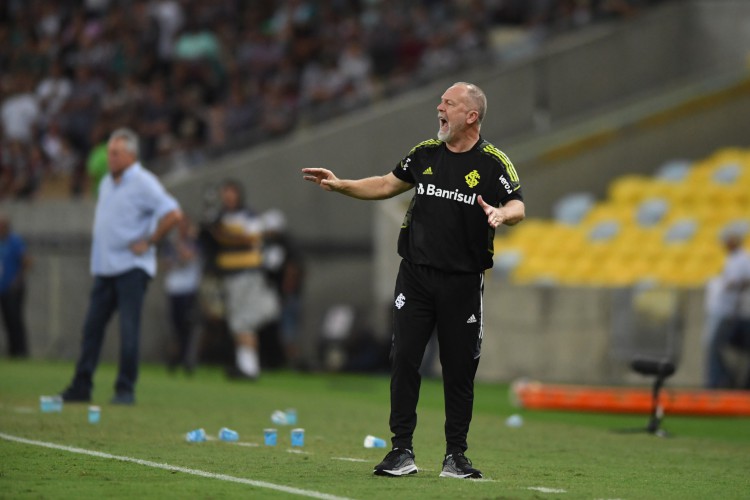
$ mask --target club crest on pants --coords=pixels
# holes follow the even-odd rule
[[[396,308],[400,310],[405,304],[406,297],[402,294],[404,293],[398,293],[400,294],[396,297],[395,304]]]

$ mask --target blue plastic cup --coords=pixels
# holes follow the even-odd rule
[[[296,428],[291,430],[291,447],[304,447],[304,429],[300,428]]]
[[[204,429],[200,428],[189,432],[186,435],[186,442],[202,442],[206,441],[206,434]]]
[[[63,400],[61,396],[40,396],[40,411],[44,413],[57,412],[62,412],[63,404]]]
[[[101,411],[99,406],[89,406],[88,411],[88,422],[92,424],[94,424],[99,423]]]
[[[286,425],[288,424],[287,417],[286,413],[280,410],[276,410],[272,413],[271,418],[271,420],[273,424],[280,425]]]
[[[62,396],[56,395],[58,396],[52,396],[52,401],[53,411],[58,413],[62,412],[63,408],[63,400]]]
[[[286,424],[289,425],[296,425],[297,423],[297,413],[296,409],[292,408],[288,408],[290,409],[286,409],[285,413],[286,417]]]
[[[277,442],[277,429],[269,428],[264,429],[264,442],[266,446],[276,446]]]
[[[40,396],[40,412],[47,413],[55,411],[54,406],[53,398],[50,396]]]
[[[218,436],[221,441],[235,442],[239,440],[238,432],[225,427],[220,429]]]
[[[376,437],[371,435],[367,435],[364,440],[364,448],[386,448],[386,442],[384,439]]]

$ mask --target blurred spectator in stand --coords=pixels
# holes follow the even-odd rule
[[[200,146],[206,141],[208,134],[207,114],[201,103],[200,92],[198,88],[193,87],[182,90],[179,96],[179,104],[174,110],[172,117],[172,128],[176,134],[175,138],[177,142],[176,148],[180,153],[183,162],[188,165],[194,164],[201,156]]]
[[[70,14],[64,22],[63,28],[58,37],[59,53],[58,59],[63,62],[66,68],[71,68],[72,66],[70,59],[77,49],[79,39],[83,34],[86,28],[86,16],[83,9],[71,9]]]
[[[276,92],[288,103],[290,110],[294,113],[299,104],[299,95],[300,69],[291,57],[284,57],[279,63],[272,74],[265,80],[267,87],[259,87],[260,94],[263,95],[271,91]],[[295,123],[292,119],[292,125]]]
[[[284,55],[284,48],[283,44],[266,32],[262,31],[261,27],[251,24],[250,28],[246,30],[235,51],[235,57],[239,66],[252,75],[263,77],[270,77],[273,72],[274,68],[278,66]]]
[[[311,27],[314,21],[315,11],[315,6],[312,2],[304,0],[290,0],[285,2],[281,2],[271,18],[269,20],[269,29],[281,39],[287,40],[294,36],[294,31]]]
[[[457,51],[448,34],[440,32],[437,32],[430,38],[420,61],[420,72],[424,79],[430,79],[454,71],[461,66],[462,62]]]
[[[365,51],[361,43],[357,41],[352,41],[346,44],[338,59],[338,69],[346,84],[343,106],[344,109],[352,109],[370,103],[374,97],[374,87],[372,79],[372,60]]]
[[[24,145],[30,144],[34,139],[37,132],[37,126],[41,117],[41,112],[34,92],[33,77],[27,72],[20,72],[16,74],[8,75],[7,88],[7,96],[2,102],[0,109],[0,116],[2,121],[3,141],[17,141]]]
[[[750,254],[742,248],[744,234],[738,231],[730,230],[724,236],[724,242],[727,253],[727,258],[717,286],[719,296],[716,300],[716,305],[722,308],[717,312],[721,319],[709,336],[706,363],[707,388],[731,388],[742,385],[750,389],[750,380],[738,382],[737,375],[727,364],[724,351],[730,347],[746,351],[750,350]]]
[[[92,146],[90,142],[92,131],[99,116],[101,101],[105,93],[105,86],[102,80],[93,74],[89,66],[81,65],[76,68],[72,93],[63,109],[61,116],[61,125],[66,136],[81,158],[87,158]],[[85,182],[85,166],[81,160],[72,173],[71,186],[72,193],[77,196],[82,194]]]
[[[230,80],[230,91],[228,99],[222,107],[220,126],[222,130],[220,134],[222,144],[231,143],[238,140],[245,142],[255,142],[252,137],[248,137],[253,131],[257,131],[259,123],[260,98],[258,89],[254,86],[254,82],[245,81],[236,74]]]
[[[300,105],[307,110],[313,123],[329,118],[334,115],[344,92],[347,83],[344,74],[340,71],[336,61],[331,54],[323,54],[319,60],[309,63],[302,73],[300,93]]]
[[[273,138],[284,134],[290,131],[294,126],[296,122],[296,107],[294,103],[285,93],[284,88],[277,84],[272,84],[267,87],[261,109],[260,124],[262,134],[267,137]]]
[[[51,67],[49,74],[42,79],[36,89],[36,94],[41,113],[40,120],[45,127],[58,115],[72,91],[72,84],[70,79],[64,74],[62,62],[59,60],[55,60]]]
[[[4,145],[0,154],[0,199],[10,198],[27,200],[32,199],[39,189],[46,167],[45,159],[40,147],[35,144],[25,144],[18,140],[11,140]]]
[[[183,25],[185,16],[181,2],[177,0],[157,0],[150,3],[150,14],[156,22],[158,27],[157,50],[159,60],[166,62],[172,58],[174,49],[174,42],[178,33]]]
[[[85,28],[78,34],[73,51],[69,55],[67,63],[74,67],[86,66],[93,73],[102,76],[108,76],[109,71],[113,68],[112,63],[116,54],[117,44],[113,38],[114,34],[109,32],[106,20],[102,18],[88,17]],[[115,10],[112,15],[117,15]]]
[[[95,197],[98,197],[99,184],[109,171],[107,154],[108,144],[108,133],[103,122],[98,122],[93,129],[91,144],[94,145],[90,152],[86,161],[86,167],[91,194]]]
[[[157,74],[167,70],[164,64],[159,64],[159,51],[160,29],[157,19],[153,15],[152,2],[144,0],[137,0],[133,2],[128,2],[121,8],[110,9],[110,15],[108,19],[108,28],[114,35],[116,55],[111,70],[118,78],[135,77],[140,85],[141,89],[145,92],[147,80],[142,78],[146,76],[152,78],[155,73],[143,75],[139,71],[141,61],[145,55],[149,56],[149,65],[154,64],[153,69],[157,69]]]
[[[429,9],[423,5],[417,5],[410,9],[409,18],[401,28],[401,39],[398,50],[398,59],[401,70],[413,74],[417,70],[424,51],[430,39],[440,31],[448,31],[448,25],[444,19],[444,11],[436,9]]]
[[[454,44],[460,57],[464,65],[478,61],[482,54],[486,44],[483,27],[479,27],[472,24],[471,20],[467,19],[460,19],[456,21],[454,29]]]
[[[137,82],[133,76],[121,77],[111,76],[108,82],[105,93],[102,97],[101,106],[101,115],[99,121],[105,120],[129,123],[136,123],[140,121],[141,117],[138,113],[145,98],[146,94]]]
[[[254,380],[260,375],[259,344],[258,331],[279,314],[278,298],[267,282],[262,265],[263,231],[262,220],[245,206],[244,189],[238,181],[227,180],[220,186],[221,211],[207,230],[211,237],[210,252],[215,258],[214,266],[221,275],[225,304],[225,317],[235,342],[235,365],[227,372],[231,378]]]
[[[111,6],[115,2],[112,0],[83,0],[82,3],[85,11],[90,17],[99,18],[103,16]]]
[[[398,15],[392,15],[380,11],[386,8],[380,3],[377,7],[371,7],[363,13],[364,23],[367,32],[366,39],[369,54],[373,63],[373,72],[377,77],[386,82],[396,73],[399,64],[398,51],[402,36]]]
[[[15,183],[15,188],[14,193],[16,198],[22,200],[32,200],[37,194],[42,184],[42,182],[48,170],[48,164],[41,147],[35,143],[25,147],[23,153],[25,160],[23,166],[25,167],[20,171]]]
[[[0,200],[8,199],[13,197],[15,193],[16,184],[19,174],[25,167],[23,149],[23,144],[17,140],[0,143]]]
[[[50,2],[36,2],[32,7],[35,11],[33,16],[36,21],[35,31],[40,38],[55,40],[59,35],[63,25],[65,9]]]
[[[265,230],[263,262],[270,281],[280,300],[281,312],[278,318],[263,332],[266,336],[261,339],[262,354],[266,352],[271,366],[278,367],[285,363],[295,366],[298,360],[298,336],[304,273],[302,258],[286,229],[286,218],[283,212],[277,209],[271,209],[262,214]],[[267,338],[272,348],[266,349],[262,342]],[[283,352],[277,352],[276,348],[280,342],[283,347]]]
[[[43,151],[48,161],[48,169],[47,182],[55,183],[67,181],[80,161],[80,156],[70,143],[63,133],[58,120],[54,119],[49,125],[46,131],[42,134],[40,142]]]
[[[188,17],[184,28],[175,41],[174,50],[174,57],[176,60],[193,62],[204,61],[215,64],[219,64],[221,56],[221,45],[215,32],[209,28],[208,24],[195,17]]]
[[[173,232],[165,242],[162,251],[165,272],[165,280],[164,284],[169,303],[169,315],[174,341],[168,361],[168,370],[174,371],[181,366],[189,375],[194,371],[197,360],[195,336],[198,309],[197,297],[201,279],[201,260],[198,245],[197,228],[188,217],[184,216],[180,222],[177,231]]]
[[[171,118],[173,111],[166,94],[166,82],[161,78],[154,78],[148,86],[148,92],[141,105],[139,116],[140,131],[143,138],[143,155],[144,159],[150,159],[156,157],[160,150],[160,145],[170,133]]]
[[[29,353],[27,342],[27,335],[24,317],[25,287],[25,276],[31,264],[25,244],[19,235],[12,231],[10,219],[6,216],[0,213],[0,303],[8,344],[9,356],[14,357],[27,357]]]

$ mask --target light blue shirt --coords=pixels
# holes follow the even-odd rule
[[[142,255],[137,255],[130,250],[130,245],[140,240],[146,239],[152,234],[161,218],[170,212],[179,208],[177,201],[166,191],[156,177],[137,162],[125,170],[120,179],[120,183],[115,183],[110,173],[101,180],[93,227],[93,235],[90,270],[93,276],[111,276],[118,275],[136,268],[142,269],[152,277],[156,275],[156,249],[152,246]]]

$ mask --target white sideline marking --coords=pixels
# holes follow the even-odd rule
[[[359,462],[368,462],[368,460],[364,459],[355,458],[343,457],[331,457],[331,459],[336,460],[342,461]]]
[[[0,432],[0,438],[10,441],[80,454],[132,463],[173,472],[180,472],[201,477],[242,484],[260,488],[264,488],[307,497],[328,500],[348,500],[350,499],[320,492],[280,485],[263,481],[253,480],[178,466],[123,456],[114,455],[106,453],[47,442],[32,440],[6,434]]]
[[[286,452],[288,453],[295,454],[299,454],[308,455],[311,453],[302,450],[296,449],[287,449]]]
[[[226,441],[229,443],[233,445],[249,447],[256,447],[260,446],[256,443],[248,442],[230,441]],[[216,437],[207,435],[206,438],[207,441],[219,441],[221,440]]]
[[[550,488],[546,487],[536,486],[538,487],[529,487],[526,489],[531,490],[538,491],[542,493],[566,493],[567,491],[563,489]]]

